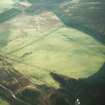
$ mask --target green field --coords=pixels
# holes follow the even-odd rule
[[[61,16],[62,13],[60,13],[59,9],[55,8],[50,8],[53,10],[51,11],[48,6],[46,10],[42,8],[38,10],[36,8],[36,12],[32,14],[33,8],[26,9],[26,10],[27,11],[23,12],[17,8],[14,8],[12,4],[12,0],[3,0],[6,2],[0,2],[0,7],[4,3],[5,5],[1,8],[0,9],[1,13],[0,14],[0,54],[8,57],[8,58],[13,65],[19,72],[23,74],[31,80],[33,84],[48,84],[52,86],[57,86],[57,85],[50,76],[49,73],[52,71],[71,77],[78,78],[82,78],[87,77],[97,72],[105,61],[105,46],[103,37],[98,39],[99,36],[101,36],[101,33],[96,33],[99,35],[96,35],[89,31],[89,27],[86,29],[90,32],[88,32],[81,27],[79,22],[79,24],[77,28],[75,27],[77,22],[72,22],[73,16],[72,18],[68,17]],[[0,105],[9,105],[6,103],[1,99],[0,100]],[[39,1],[32,2],[35,0],[30,0],[29,2],[34,4],[35,3]],[[59,4],[59,0],[56,0],[53,2]],[[71,26],[66,25],[67,22],[70,25],[71,22]],[[7,5],[9,9],[8,11],[7,9]],[[39,3],[41,3],[40,0]]]
[[[18,16],[14,19],[4,24],[3,23],[3,29],[1,29],[1,34],[6,33],[5,35],[1,36],[1,40],[5,40],[5,45],[4,43],[3,48],[1,45],[1,51],[8,56],[16,60],[16,62],[13,61],[14,66],[22,73],[26,71],[26,75],[32,76],[32,80],[34,81],[34,75],[42,76],[46,81],[49,80],[47,77],[42,75],[47,75],[51,71],[55,71],[55,72],[64,74],[68,76],[72,76],[77,78],[81,77],[85,77],[90,75],[97,71],[99,69],[105,58],[104,54],[105,52],[105,48],[102,44],[85,33],[75,29],[71,27],[71,28],[66,26],[52,13],[48,11],[45,11],[47,12],[41,14],[38,16],[34,16],[20,15]],[[4,26],[5,27],[9,26],[8,30],[5,30]],[[52,22],[56,22],[53,25]],[[4,38],[8,38],[8,40],[6,39]],[[39,20],[37,19],[40,18]]]

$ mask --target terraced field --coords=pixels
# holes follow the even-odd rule
[[[104,22],[100,22],[104,19],[104,13],[102,18],[101,15],[103,7],[104,3],[96,1],[91,2],[91,1],[84,2],[81,0],[52,0],[54,1],[48,0],[30,0],[26,1],[18,0],[4,0],[0,2],[0,54],[8,57],[8,59],[16,69],[30,79],[33,84],[47,84],[51,86],[57,86],[57,83],[50,77],[49,73],[53,71],[57,73],[63,74],[70,77],[81,78],[87,77],[97,72],[105,61],[105,41]],[[0,105],[9,105],[1,99],[0,100]],[[85,5],[89,8],[87,9],[92,9],[92,14],[83,6]],[[98,17],[99,21],[93,19],[95,16]],[[89,13],[88,18],[85,12]],[[101,16],[99,17],[98,12]],[[103,5],[100,7],[101,3]],[[99,9],[96,11],[97,7]],[[84,7],[84,12],[83,10]]]

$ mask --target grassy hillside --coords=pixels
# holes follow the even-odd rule
[[[7,45],[1,47],[1,51],[8,56],[18,61],[15,62],[13,61],[14,66],[23,73],[24,70],[25,74],[32,77],[32,80],[34,80],[34,75],[36,74],[39,76],[41,76],[47,81],[49,77],[42,75],[47,75],[51,71],[55,71],[59,73],[62,73],[66,75],[71,76],[70,75],[77,78],[81,76],[82,77],[88,76],[98,70],[101,65],[104,61],[105,56],[104,55],[105,51],[104,49],[104,45],[103,45],[96,40],[91,37],[87,34],[73,28],[70,28],[66,26],[60,21],[58,17],[51,12],[47,11],[44,11],[44,12],[40,14],[37,16],[29,16],[26,14],[21,14],[16,17],[13,19],[3,24],[2,25],[3,29],[1,29],[1,34],[5,32],[5,27],[9,26],[8,30],[9,34],[8,33],[6,37],[8,40]],[[1,37],[2,39],[6,40],[5,37]]]
[[[0,100],[0,105],[9,105],[7,102],[1,99]]]
[[[93,16],[87,17],[84,12],[79,13],[83,7],[83,2],[86,6],[90,6],[82,1],[76,0],[72,0],[72,2],[61,0],[53,0],[55,1],[47,0],[28,0],[28,4],[29,3],[33,4],[29,7],[24,8],[20,8],[15,4],[24,0],[4,0],[5,2],[0,2],[0,6],[4,4],[4,6],[0,8],[0,54],[7,56],[10,61],[16,69],[27,77],[35,84],[41,84],[45,83],[56,87],[56,84],[49,75],[49,72],[53,71],[71,77],[79,78],[82,77],[87,77],[97,72],[105,60],[105,47],[104,38],[105,38],[103,30],[103,23],[101,28],[97,25],[96,21],[91,21]],[[0,105],[8,105],[1,99],[0,101]],[[88,2],[93,6],[96,4]],[[100,22],[102,20],[99,18]]]

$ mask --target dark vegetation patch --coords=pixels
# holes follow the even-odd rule
[[[18,88],[19,90],[22,86],[24,88],[26,86],[32,83],[24,76],[16,70],[15,70],[11,64],[9,63],[8,63],[7,59],[4,59],[2,55],[0,58],[0,84],[4,86],[14,92],[18,91]]]
[[[17,9],[13,8],[11,9],[10,9],[2,13],[0,13],[0,23],[2,23],[9,20],[20,13],[22,12]]]

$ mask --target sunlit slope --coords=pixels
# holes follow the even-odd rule
[[[104,11],[105,3],[100,1],[88,0],[87,1],[81,0],[1,0],[0,3],[0,54],[8,57],[9,62],[13,64],[13,65],[19,72],[23,74],[28,78],[35,84],[48,84],[52,86],[56,86],[56,84],[50,76],[49,72],[53,71],[58,73],[77,78],[82,77],[86,77],[98,71],[101,66],[105,60],[105,48],[104,44],[105,42],[104,38],[105,33],[104,29],[105,25],[104,19],[105,15]],[[0,98],[0,105],[10,105],[1,98]],[[24,4],[32,5],[29,7]],[[93,30],[91,33],[89,29]]]
[[[0,100],[0,105],[9,105],[7,102],[1,99]]]
[[[98,70],[103,62],[104,62],[105,56],[105,46],[100,43],[89,35],[78,30],[68,27],[65,26],[56,15],[51,12],[47,11],[46,11],[36,16],[30,16],[26,14],[21,14],[16,17],[13,19],[3,24],[2,25],[0,38],[5,40],[5,42],[4,46],[1,46],[1,51],[6,55],[10,57],[10,59],[12,58],[14,66],[22,73],[23,73],[27,76],[29,76],[32,81],[38,82],[43,80],[49,83],[51,83],[52,80],[48,73],[51,71],[55,71],[55,72],[74,77],[76,78],[89,76]],[[8,34],[4,34],[4,35],[8,36],[4,37],[3,36],[3,32]],[[38,80],[40,81],[36,81],[36,78],[40,79]],[[7,28],[7,30],[4,29]]]

